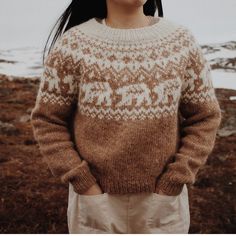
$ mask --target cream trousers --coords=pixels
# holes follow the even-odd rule
[[[128,233],[132,234],[137,233],[183,233],[187,234],[190,226],[190,218],[189,205],[188,190],[186,184],[185,184],[181,193],[177,196],[172,196],[162,195],[155,193],[147,193],[111,194],[106,193],[94,195],[84,195],[78,194],[73,190],[73,186],[69,183],[68,207],[67,211],[68,227],[70,234],[78,233],[106,233],[110,234],[121,233]]]

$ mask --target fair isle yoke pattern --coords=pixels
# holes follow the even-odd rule
[[[194,183],[197,170],[204,164],[214,145],[216,131],[220,123],[221,117],[220,110],[213,85],[210,66],[204,56],[200,46],[191,31],[185,27],[163,18],[155,17],[155,23],[146,27],[129,29],[117,29],[101,24],[97,18],[93,18],[69,30],[61,36],[46,59],[34,110],[31,117],[35,136],[39,142],[41,150],[55,176],[60,176],[63,182],[71,181],[77,193],[81,193],[98,181],[105,192],[125,193],[129,192],[150,191],[154,192],[161,188],[163,192],[172,195],[180,194],[184,183]],[[103,143],[91,137],[100,131],[108,141],[111,137],[121,149],[123,144],[123,164],[121,166],[122,156],[118,157]],[[75,121],[75,145],[78,151],[75,150],[67,128],[69,115],[76,111]],[[134,139],[131,135],[125,144],[121,141],[121,136],[128,132],[135,135],[135,129],[140,130],[143,126],[145,136]],[[180,111],[186,119],[183,123],[183,131],[185,136],[180,142],[179,135],[179,124],[178,117]],[[144,159],[135,152],[131,154],[129,148],[125,149],[127,142],[141,153],[145,150],[146,154]],[[159,136],[153,136],[156,141],[146,142],[152,138],[146,130],[151,129],[151,124]],[[142,174],[142,165],[147,168]],[[182,140],[182,148],[177,150]],[[198,121],[198,127],[193,126]]]
[[[44,83],[48,83],[49,89],[42,89],[40,95],[46,103],[50,101],[55,104],[67,104],[77,92],[76,82],[82,82],[79,92],[80,110],[83,114],[94,117],[113,119],[144,119],[157,118],[162,115],[167,116],[172,115],[177,112],[181,94],[184,93],[182,98],[185,102],[189,100],[196,103],[215,99],[214,89],[211,82],[209,65],[206,65],[206,61],[201,56],[199,47],[194,48],[192,35],[187,34],[186,29],[181,27],[165,33],[159,43],[159,47],[155,47],[155,39],[150,43],[135,47],[119,45],[112,49],[110,44],[102,46],[97,40],[93,40],[80,31],[80,27],[76,27],[70,31],[70,38],[69,36],[59,42],[55,50],[59,49],[56,53],[52,53],[48,59],[50,62],[42,78]],[[189,70],[191,78],[183,78],[182,74],[189,60],[195,66]],[[47,70],[53,70],[54,66],[52,63],[57,63],[59,70],[53,74],[58,75],[51,79]],[[61,95],[59,83],[63,83],[67,87],[66,96]],[[78,71],[80,66],[81,78],[76,80],[73,75]],[[66,65],[71,74],[63,75],[63,69]],[[187,49],[192,46],[192,50],[187,55]],[[73,53],[67,56],[66,54],[69,50]]]

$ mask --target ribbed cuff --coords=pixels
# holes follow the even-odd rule
[[[88,190],[90,187],[96,183],[96,179],[92,174],[90,171],[87,161],[83,160],[82,160],[81,164],[67,173],[62,177],[62,182],[66,183],[71,182],[72,186],[73,184],[74,191],[78,193],[79,194],[81,194]]]
[[[163,178],[158,181],[157,182],[155,187],[155,191],[157,194],[160,190],[164,193],[168,195],[174,196],[178,195],[182,192],[184,185],[184,183],[181,183],[171,182],[168,180]]]

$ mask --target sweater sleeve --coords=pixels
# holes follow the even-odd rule
[[[181,193],[184,184],[193,184],[195,181],[197,172],[206,162],[207,158],[213,149],[216,137],[217,130],[221,122],[221,111],[215,92],[212,81],[212,77],[210,65],[205,57],[201,48],[195,37],[189,29],[188,29],[190,42],[188,53],[188,62],[186,65],[186,69],[184,72],[184,79],[182,86],[181,96],[179,106],[179,110],[183,118],[181,126],[181,131],[180,146],[178,152],[174,154],[173,162],[169,163],[161,175],[157,180],[156,185],[156,192],[161,191],[168,195],[177,195]]]
[[[67,32],[58,38],[52,49],[47,56],[40,79],[40,83],[34,108],[31,113],[31,123],[35,140],[38,142],[40,151],[50,170],[53,176],[59,177],[62,183],[72,183],[75,192],[80,193],[84,192],[96,182],[95,178],[91,173],[87,162],[81,158],[75,148],[70,131],[69,124],[72,115],[76,108],[78,95],[78,64],[74,63],[71,53],[71,45],[68,34]]]

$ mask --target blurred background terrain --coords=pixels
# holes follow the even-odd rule
[[[35,102],[42,70],[42,51],[50,30],[58,17],[69,3],[69,0],[43,0],[39,1],[25,0],[0,0],[0,25],[1,29],[0,48],[0,195],[0,233],[68,233],[66,213],[68,198],[68,186],[61,184],[59,179],[54,178],[41,157],[38,146],[33,137],[32,128],[30,124],[30,114]],[[217,0],[201,0],[197,1],[191,0],[164,0],[163,4],[165,17],[172,19],[189,27],[197,37],[206,57],[210,62],[212,69],[213,82],[223,115],[222,122],[217,134],[216,144],[205,166],[199,171],[196,183],[189,187],[191,222],[190,233],[236,233],[236,97],[236,31],[235,22],[236,2],[232,0],[221,1]]]

